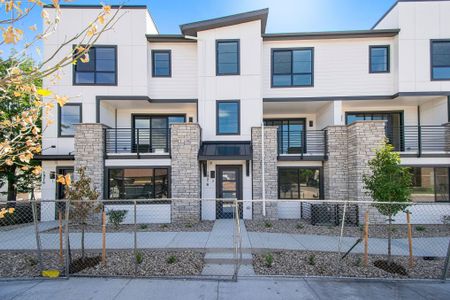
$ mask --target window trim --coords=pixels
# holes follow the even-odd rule
[[[315,48],[313,47],[296,47],[294,48],[271,48],[271,88],[309,88],[314,87],[315,83],[314,77],[314,73],[315,65],[314,67],[315,55]],[[293,51],[297,51],[295,50],[310,50],[311,52],[311,84],[309,85],[292,85],[294,84],[287,86],[274,86],[273,81],[273,76],[276,75],[284,75],[282,74],[274,74],[274,52],[279,51],[290,51],[292,56]],[[283,74],[286,75],[290,75],[291,77],[291,84],[293,81],[292,77],[293,79],[294,74],[292,71],[293,67],[293,63],[291,60],[291,73],[289,74]],[[294,75],[305,75],[310,73],[297,73]]]
[[[391,54],[390,45],[369,45],[369,73],[372,74],[383,74],[390,73],[390,66]],[[372,68],[372,49],[376,49],[377,48],[383,48],[387,49],[387,67],[385,71],[374,71]]]
[[[153,49],[151,50],[152,66],[151,65],[152,73],[152,77],[155,78],[171,78],[172,76],[172,53],[171,49]],[[159,75],[155,74],[155,54],[157,54],[158,53],[167,53],[169,56],[169,74],[167,75]]]
[[[216,47],[215,51],[216,57],[216,76],[235,76],[240,75],[240,64],[241,66],[240,57],[240,39],[217,39],[215,43],[215,47]],[[222,42],[236,42],[237,44],[237,69],[236,73],[220,73],[219,70],[219,60],[218,45]]]
[[[280,195],[280,173],[279,173],[281,169],[297,169],[297,172],[299,172],[299,169],[315,169],[319,170],[319,198],[317,199],[302,199],[305,200],[312,201],[319,200],[323,200],[324,198],[324,178],[323,167],[305,166],[306,167],[300,166],[280,166],[278,167],[277,168],[277,185],[278,199],[283,200],[289,201],[292,200],[303,200],[300,198],[296,199],[290,198],[281,198]],[[300,190],[301,192],[300,183],[298,180],[298,187],[299,197],[300,195]]]
[[[58,137],[60,138],[64,138],[68,137],[71,138],[75,137],[75,133],[74,135],[63,135],[61,132],[61,120],[62,114],[61,116],[62,111],[62,107],[58,105]],[[63,106],[78,106],[80,110],[80,122],[78,123],[83,123],[83,114],[82,103],[67,103]]]
[[[103,44],[99,45],[94,45],[89,49],[96,48],[114,48],[115,50],[115,72],[114,83],[110,84],[102,83],[76,83],[76,65],[73,65],[72,72],[72,84],[75,86],[118,86],[118,46],[116,45],[108,45]],[[95,74],[98,71],[94,71],[94,82],[95,80]],[[77,45],[73,45],[74,50]],[[110,72],[104,72],[107,73],[112,73]]]
[[[241,133],[241,109],[240,100],[216,100],[216,135],[221,136],[225,136],[240,135]],[[236,133],[220,133],[219,128],[219,105],[223,103],[236,103],[237,105],[237,112],[238,116],[237,120],[238,124],[238,128]]]
[[[433,43],[446,42],[450,42],[450,39],[431,39],[430,42],[430,80],[433,81],[450,81],[450,77],[446,79],[437,79],[433,77],[433,67],[434,69],[433,62]],[[449,66],[444,66],[450,68],[450,64]]]
[[[171,174],[172,169],[171,166],[164,166],[152,165],[150,166],[112,166],[104,168],[104,192],[105,198],[110,199],[109,188],[110,188],[109,175],[109,171],[113,169],[166,169],[168,173],[168,198],[155,198],[159,200],[155,200],[144,204],[161,204],[164,200],[170,201],[171,195]],[[128,204],[132,199],[123,199],[123,203],[121,201],[113,204]],[[143,204],[145,203],[140,203]]]

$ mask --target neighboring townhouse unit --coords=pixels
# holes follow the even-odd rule
[[[449,201],[450,133],[450,1],[403,1],[399,0],[370,30],[335,32],[265,33],[269,10],[265,9],[181,25],[181,34],[159,34],[146,6],[123,6],[123,14],[112,31],[105,32],[91,50],[89,63],[66,67],[60,81],[54,87],[47,80],[44,84],[58,93],[73,97],[69,104],[54,111],[56,122],[44,132],[42,162],[43,168],[42,199],[62,199],[64,190],[55,181],[56,175],[70,173],[83,165],[104,199],[127,199],[174,198],[170,201],[140,206],[154,213],[153,222],[166,222],[210,220],[232,216],[231,207],[225,202],[207,201],[213,198],[243,198],[242,218],[304,218],[310,211],[291,199],[370,200],[364,191],[362,180],[375,149],[385,136],[400,154],[402,165],[411,166],[414,177],[413,202]],[[47,55],[68,36],[76,31],[78,22],[86,23],[94,18],[100,6],[62,6],[62,20],[57,33],[44,42],[44,51]],[[54,204],[44,204],[43,218],[53,218]],[[265,198],[278,202],[250,201]],[[54,8],[46,7],[50,14]]]

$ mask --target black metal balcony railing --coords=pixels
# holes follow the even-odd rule
[[[278,130],[278,154],[281,155],[289,155],[289,154],[302,156],[306,155],[313,156],[326,156],[326,132],[323,130],[284,130],[280,127]]]
[[[389,142],[394,146],[395,150],[400,152],[403,155],[407,155],[422,156],[427,155],[429,156],[450,155],[450,127],[438,125],[422,125],[420,126],[407,126],[390,128],[386,127],[386,136]]]
[[[105,130],[106,150],[107,153],[115,153],[119,154],[126,153],[135,153],[139,154],[148,153],[156,153],[160,152],[165,153],[170,153],[170,128],[133,129],[131,128],[109,128]]]

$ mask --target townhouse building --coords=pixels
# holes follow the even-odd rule
[[[385,137],[400,154],[402,165],[410,166],[414,176],[413,202],[449,202],[450,132],[450,1],[399,1],[369,30],[281,33],[266,33],[268,9],[254,11],[181,25],[179,34],[160,34],[146,6],[122,6],[121,16],[113,30],[105,32],[90,51],[90,62],[65,67],[61,80],[54,85],[46,80],[43,84],[58,93],[71,97],[71,101],[54,112],[55,121],[43,134],[43,153],[39,157],[43,165],[42,199],[62,199],[64,190],[56,182],[57,175],[70,173],[83,165],[103,199],[173,199],[164,203],[140,205],[140,209],[148,211],[154,222],[187,222],[232,217],[232,208],[227,201],[207,201],[211,199],[239,198],[243,200],[241,212],[243,218],[302,218],[307,211],[292,199],[370,200],[364,190],[362,180],[375,149]],[[55,33],[44,42],[44,55],[49,55],[66,37],[76,33],[78,23],[87,23],[97,15],[101,7],[62,5],[62,22]],[[47,202],[43,208],[43,218],[52,218],[56,205]],[[45,7],[51,15],[53,7]],[[278,201],[250,201],[268,199]]]

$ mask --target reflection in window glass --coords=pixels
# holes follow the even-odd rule
[[[370,72],[373,73],[378,73],[389,72],[389,47],[387,46],[372,46],[370,49]]]
[[[81,104],[67,104],[62,107],[60,107],[60,127],[59,125],[60,136],[74,136],[75,134],[75,129],[74,124],[82,123],[81,122]]]
[[[411,170],[413,177],[413,181],[411,199],[414,202],[449,202],[449,185],[448,168],[436,168],[422,167],[424,168],[416,167],[412,167]]]
[[[321,198],[320,189],[320,170],[316,168],[280,168],[278,173],[279,181],[279,199],[308,199],[312,200]]]
[[[223,102],[217,102],[217,119],[218,117],[217,124],[218,128],[217,129],[217,134],[221,135],[222,134],[239,134],[239,102],[235,101],[225,101]]]
[[[153,60],[152,64],[153,66],[153,77],[170,77],[171,75],[171,55],[170,51],[166,50],[157,50],[159,51],[154,51],[152,52]]]
[[[272,87],[284,87],[295,86],[299,87],[304,86],[313,86],[313,49],[284,49],[280,50],[273,50],[272,61]]]
[[[108,192],[109,199],[141,199],[164,198],[168,198],[168,170],[163,168],[159,169],[147,168],[145,169],[110,169],[108,174],[109,178],[109,194]]]
[[[217,44],[217,50],[216,48],[217,54],[217,75],[235,75],[239,74],[239,45],[238,41],[218,41]]]
[[[117,84],[116,79],[116,48],[111,46],[110,47],[104,46],[90,47],[89,53],[89,60],[85,62],[78,60],[74,67],[74,84],[105,85],[113,85]]]
[[[432,79],[437,80],[450,80],[450,41],[432,41],[431,47],[432,47],[431,51],[432,61]]]

